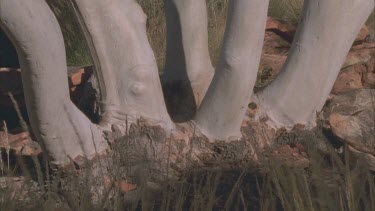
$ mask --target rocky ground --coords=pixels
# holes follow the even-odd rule
[[[333,142],[337,141],[349,145],[349,149],[357,156],[365,156],[372,169],[375,169],[374,149],[375,143],[375,42],[370,42],[368,29],[365,25],[358,35],[344,63],[325,106],[323,110],[319,115],[318,130],[322,130],[329,142]],[[271,83],[281,70],[287,56],[296,29],[294,26],[269,18],[267,24],[267,28],[262,58],[255,91]],[[254,112],[249,109],[250,115]]]
[[[324,153],[327,144],[333,145],[339,153],[345,145],[355,157],[364,157],[371,169],[375,171],[375,42],[370,42],[368,29],[363,26],[344,63],[324,109],[319,115],[318,127],[312,131],[304,131],[302,126],[298,126],[291,132],[280,130],[271,132],[276,141],[272,145],[269,155],[278,159],[287,159],[302,166],[307,166],[310,160],[306,149],[312,145]],[[3,67],[0,71],[0,120],[2,127],[0,131],[0,147],[6,162],[6,155],[29,157],[35,155],[41,155],[41,149],[27,128],[27,114],[22,89],[21,70]],[[267,26],[264,47],[256,85],[255,92],[269,84],[279,74],[286,59],[296,30],[295,26],[278,21],[270,17],[267,22]],[[97,94],[95,90],[96,84],[93,74],[93,67],[70,67],[67,72],[72,101],[95,122],[98,118],[99,109],[96,102]],[[257,126],[251,119],[256,116],[257,104],[250,103],[248,112],[243,124],[243,131],[257,131]]]

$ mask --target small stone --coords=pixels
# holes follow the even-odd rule
[[[37,142],[27,142],[29,143],[25,143],[21,150],[21,153],[19,153],[23,156],[37,156],[41,154],[42,152],[42,150],[40,146]]]
[[[85,67],[69,67],[68,70],[68,75],[69,83],[70,87],[77,86],[86,83],[92,75],[93,73],[93,68],[92,66],[89,66]]]
[[[27,132],[20,132],[16,134],[8,133],[4,133],[6,132],[0,131],[0,148],[4,150],[8,149],[15,152],[16,155],[37,155],[41,153],[41,149],[38,143],[34,142],[31,138],[29,133]]]
[[[70,83],[72,86],[76,86],[81,84],[83,80],[82,77],[85,72],[86,71],[82,68],[81,68],[77,70],[72,74],[70,75],[69,80],[70,78]]]

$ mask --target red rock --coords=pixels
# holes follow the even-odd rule
[[[369,49],[362,49],[360,50],[356,50],[349,52],[349,53],[346,58],[344,63],[341,68],[343,69],[360,63],[367,63],[371,61],[373,52]]]
[[[114,181],[115,186],[119,188],[123,193],[126,193],[136,189],[137,187],[137,185],[135,184],[129,183],[126,181],[123,180],[119,181]],[[110,187],[112,185],[112,181],[109,176],[105,175],[104,174],[103,179],[104,183],[106,187]]]
[[[367,37],[368,39],[369,33],[369,28],[368,30],[367,26],[363,26],[357,36],[355,40],[354,44],[359,44],[365,41],[366,41]]]
[[[374,114],[374,103],[375,89],[359,89],[335,96],[325,109],[325,115],[328,121],[333,134],[341,141],[347,144],[361,153],[372,155],[367,157],[368,161],[375,163],[375,157],[370,157],[375,154],[375,138],[374,133],[375,129]],[[371,170],[375,170],[375,166],[373,166]]]
[[[136,189],[137,187],[137,185],[129,183],[123,180],[119,182],[117,182],[117,184],[120,188],[122,192],[126,193]]]
[[[25,155],[29,156],[34,155],[38,155],[42,152],[40,147],[37,143],[32,140],[29,133],[27,132],[22,132],[15,134],[7,133],[7,135],[4,131],[0,131],[0,148],[4,150],[8,149],[15,152],[16,155]]]
[[[41,154],[42,154],[42,150],[40,146],[37,142],[33,141],[28,141],[30,142],[25,143],[21,149],[20,153],[21,153],[22,156],[37,156]]]
[[[339,74],[335,84],[332,89],[332,93],[335,94],[343,93],[351,90],[365,88],[375,88],[375,46],[366,48],[361,48],[351,51],[348,55],[344,64],[343,64],[341,72]]]
[[[85,72],[86,71],[82,68],[81,68],[71,75],[69,75],[69,81],[71,85],[72,86],[76,86],[81,84],[82,82],[82,77]]]
[[[255,90],[256,92],[259,87],[260,88],[264,87],[270,84],[277,76],[280,72],[287,58],[287,56],[279,55],[263,54],[261,57],[261,61],[259,67],[258,76],[257,81],[255,86],[256,90]]]
[[[268,17],[267,20],[266,27],[266,31],[270,31],[274,32],[282,37],[283,37],[283,39],[288,41],[290,43],[292,42],[294,35],[296,31],[296,26],[277,20],[276,19],[272,17]]]
[[[367,70],[366,66],[362,64],[358,64],[358,65],[351,66],[341,71],[334,85],[331,93],[334,94],[338,94],[346,92],[352,90],[356,89],[360,89],[364,87],[362,83],[362,76]]]
[[[21,69],[4,68],[0,68],[0,106],[13,107],[14,104],[8,96],[8,91],[12,94],[16,100],[19,107],[24,107],[25,105],[22,83],[21,74]],[[81,67],[77,68],[73,67],[68,68],[68,80],[71,93],[72,92],[81,91],[76,87],[82,84],[87,82],[93,73],[93,67],[89,66],[87,67]],[[77,93],[78,95],[83,93]]]
[[[87,82],[93,73],[93,67],[89,66],[85,67],[69,67],[68,70],[68,76],[70,88],[71,87],[77,86],[86,82]]]
[[[264,40],[263,53],[264,54],[272,54],[283,55],[287,54],[287,53],[291,46],[291,44],[275,33],[271,31],[266,31]]]
[[[375,71],[373,72],[368,72],[364,74],[364,80],[363,78],[365,88],[368,88],[375,89]]]
[[[355,50],[368,49],[375,48],[375,42],[364,42],[361,44],[352,46],[352,49]]]
[[[273,70],[272,74],[275,75],[279,74],[281,69],[283,66],[287,58],[287,56],[277,55],[263,54],[261,57],[260,68],[259,66],[259,71],[263,71],[268,68],[272,68]]]

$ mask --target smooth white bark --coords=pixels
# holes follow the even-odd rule
[[[155,58],[147,39],[145,23],[146,23],[146,17],[141,8],[134,0],[73,0],[73,4],[86,34],[96,67],[102,95],[102,105],[104,113],[102,121],[102,124],[128,121],[135,122],[138,118],[143,117],[151,123],[163,126],[167,131],[173,129],[173,124],[167,112],[164,101]]]
[[[236,139],[241,137],[240,129],[243,118],[247,108],[256,79],[263,43],[269,0],[230,0],[229,13],[222,51],[219,63],[213,80],[199,110],[198,111],[194,120],[200,130],[210,138],[219,140]]]
[[[205,95],[214,74],[214,70],[211,63],[208,46],[207,14],[206,1],[204,0],[166,0],[167,34],[167,45],[166,62],[163,77],[163,81],[167,83],[170,82],[189,81],[193,92],[197,101],[201,101]],[[200,104],[200,102],[195,103]]]
[[[62,34],[57,21],[44,0],[0,0],[0,26],[6,33],[16,47],[22,70],[22,77],[25,97],[28,112],[32,129],[37,139],[45,148],[52,159],[57,163],[65,163],[69,161],[69,157],[73,159],[80,155],[91,158],[98,151],[105,149],[107,145],[102,136],[101,131],[97,126],[92,124],[73,104],[70,100],[69,96],[66,69],[65,49]]]
[[[102,135],[102,128],[91,123],[72,103],[69,98],[64,45],[61,31],[55,18],[44,0],[0,0],[0,25],[15,45],[21,62],[22,76],[27,107],[33,131],[52,158],[58,163],[64,163],[80,155],[91,157],[108,147]],[[73,4],[87,37],[95,63],[101,90],[104,114],[102,123],[106,126],[116,123],[134,122],[142,116],[151,123],[161,125],[168,131],[175,128],[165,108],[155,59],[147,40],[145,24],[146,18],[138,4],[133,0],[73,0]],[[314,125],[316,112],[320,111],[331,89],[346,55],[358,32],[373,9],[375,4],[373,0],[306,0],[302,19],[288,59],[280,76],[268,87],[257,95],[261,107],[266,113],[275,127],[291,127],[297,124]],[[240,127],[256,79],[264,37],[268,5],[268,0],[231,0],[226,31],[220,61],[214,77],[206,96],[194,119],[198,128],[211,139],[222,140],[232,140],[241,138]],[[203,93],[212,72],[207,46],[207,14],[204,1],[176,0],[168,0],[167,7],[176,7],[166,12],[179,20],[169,18],[170,27],[167,69],[166,76],[177,77],[184,73],[198,93]],[[173,32],[178,33],[180,37],[173,37]]]
[[[320,112],[332,88],[341,67],[350,48],[354,41],[357,34],[374,8],[374,0],[305,0],[302,18],[286,63],[277,79],[271,85],[261,92],[257,94],[260,105],[262,109],[268,116],[270,120],[270,124],[277,128],[283,127],[290,128],[297,124],[302,124],[308,127],[314,126],[316,122],[316,112]]]

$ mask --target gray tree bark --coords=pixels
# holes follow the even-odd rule
[[[167,47],[165,68],[161,78],[167,103],[168,110],[174,121],[181,122],[191,120],[204,97],[214,74],[214,70],[211,63],[208,46],[207,15],[206,0],[166,0],[167,38]]]
[[[226,30],[220,60],[212,82],[199,110],[195,116],[194,120],[200,130],[211,139],[226,140],[239,139],[241,136],[240,127],[249,102],[256,79],[263,43],[266,22],[267,18],[268,0],[253,0],[249,1],[237,0],[231,0],[229,7],[229,12]]]
[[[300,124],[304,125],[311,129],[316,123],[316,114],[321,111],[333,86],[342,65],[358,33],[374,8],[374,0],[305,0],[304,5],[302,18],[291,48],[288,58],[280,74],[270,86],[257,94],[261,109],[268,116],[270,125],[277,128],[284,127],[290,129],[295,125]]]
[[[240,159],[252,153],[254,148],[246,142],[240,131],[242,121],[250,99],[257,74],[265,30],[267,16],[268,0],[231,0],[227,25],[221,56],[212,82],[202,103],[193,120],[193,124],[177,124],[177,128],[167,113],[154,56],[147,39],[145,26],[146,18],[136,0],[72,0],[74,8],[85,32],[95,64],[97,76],[100,86],[103,113],[100,125],[92,124],[73,104],[69,98],[64,45],[62,35],[57,22],[44,0],[0,0],[0,26],[7,34],[16,47],[20,59],[27,107],[34,133],[52,160],[59,164],[64,164],[80,156],[91,158],[109,148],[106,141],[112,141],[115,136],[108,136],[108,131],[115,132],[118,125],[121,134],[142,117],[153,127],[159,125],[154,131],[166,133],[155,143],[146,128],[146,134],[138,144],[150,144],[149,153],[160,152],[160,155],[150,154],[152,159],[172,158],[178,168],[188,167],[187,161],[200,161],[203,156],[214,157],[224,151],[220,149],[232,146],[241,154]],[[315,121],[315,113],[321,110],[345,57],[359,30],[375,6],[373,0],[305,0],[303,16],[288,59],[280,76],[268,87],[256,96],[264,113],[269,117],[269,123],[276,127],[291,127],[297,124],[312,125]],[[167,0],[167,12],[169,29],[168,36],[168,48],[165,78],[169,80],[187,80],[195,95],[204,95],[212,74],[212,69],[207,46],[207,12],[203,1]],[[242,137],[242,141],[234,142],[220,142],[220,140],[238,140]],[[269,138],[260,139],[264,144]],[[132,139],[127,141],[136,146]],[[135,130],[141,131],[145,127],[141,127]],[[230,154],[232,150],[223,149]],[[193,149],[193,160],[190,154]]]
[[[111,124],[124,121],[134,122],[141,117],[146,119],[154,124],[160,125],[167,130],[173,129],[173,124],[167,112],[164,101],[156,63],[152,50],[147,39],[146,28],[146,16],[139,5],[133,0],[73,0],[73,4],[86,34],[94,61],[101,91],[103,112],[102,122]]]
[[[212,66],[208,48],[207,13],[206,3],[205,0],[166,0],[167,34],[167,48],[166,61],[164,75],[167,81],[181,81],[188,80],[194,93],[197,97],[197,100],[202,100],[204,97],[213,76],[214,70]]]
[[[64,44],[62,34],[57,21],[55,17],[44,0],[32,0],[28,1],[18,0],[0,0],[0,26],[6,33],[16,47],[22,70],[22,78],[26,103],[32,129],[39,142],[43,145],[44,149],[56,163],[60,164],[69,162],[69,158],[75,158],[80,155],[92,158],[95,154],[107,148],[107,145],[102,136],[102,132],[100,128],[90,122],[86,116],[76,108],[70,100],[69,94],[68,81],[66,75],[67,64],[66,64]]]

